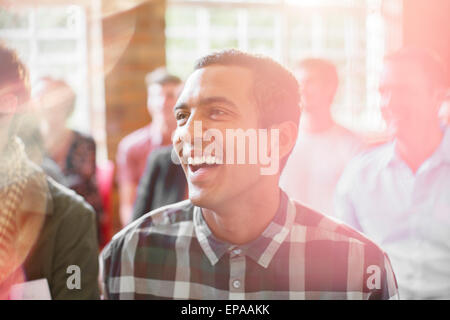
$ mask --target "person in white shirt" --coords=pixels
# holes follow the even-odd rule
[[[322,59],[311,58],[300,61],[294,70],[294,74],[299,82],[301,99],[302,114],[299,127],[297,141],[280,179],[280,187],[292,198],[321,213],[331,215],[333,210],[333,194],[339,178],[348,162],[360,149],[362,144],[353,133],[336,123],[333,119],[330,111],[338,86],[338,78],[336,67],[331,63]]]
[[[381,110],[390,130],[394,133],[394,140],[364,153],[352,160],[338,183],[335,199],[335,214],[345,222],[364,233],[384,249],[388,253],[397,276],[400,297],[404,299],[450,299],[450,129],[441,124],[438,114],[448,88],[444,67],[432,53],[419,48],[405,48],[386,57],[380,84],[381,102]]]

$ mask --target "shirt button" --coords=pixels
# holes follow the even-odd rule
[[[241,282],[238,280],[234,280],[232,284],[235,289],[239,289],[241,286]]]
[[[235,255],[240,255],[242,251],[241,249],[234,249],[233,252]]]

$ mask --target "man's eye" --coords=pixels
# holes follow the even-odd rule
[[[214,119],[225,116],[226,115],[228,114],[222,110],[218,109],[212,109],[210,113],[210,117]]]
[[[187,119],[188,116],[186,112],[177,112],[175,116],[176,120],[178,121]]]

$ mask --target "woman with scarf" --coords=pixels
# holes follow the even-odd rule
[[[95,215],[91,207],[78,195],[46,176],[41,168],[30,161],[26,155],[23,143],[16,135],[22,115],[28,111],[29,99],[28,74],[26,68],[13,51],[0,44],[0,299],[99,299],[99,293],[97,281],[98,271],[97,253],[98,247],[96,236]]]

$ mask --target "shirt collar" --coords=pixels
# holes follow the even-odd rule
[[[213,266],[229,251],[231,255],[235,249],[239,249],[242,255],[246,255],[263,267],[267,268],[280,246],[286,238],[293,224],[296,211],[294,202],[290,201],[285,193],[281,190],[280,204],[273,219],[260,236],[256,239],[246,244],[238,246],[230,243],[224,242],[216,238],[212,233],[202,215],[201,208],[194,206],[194,227],[199,244]]]

